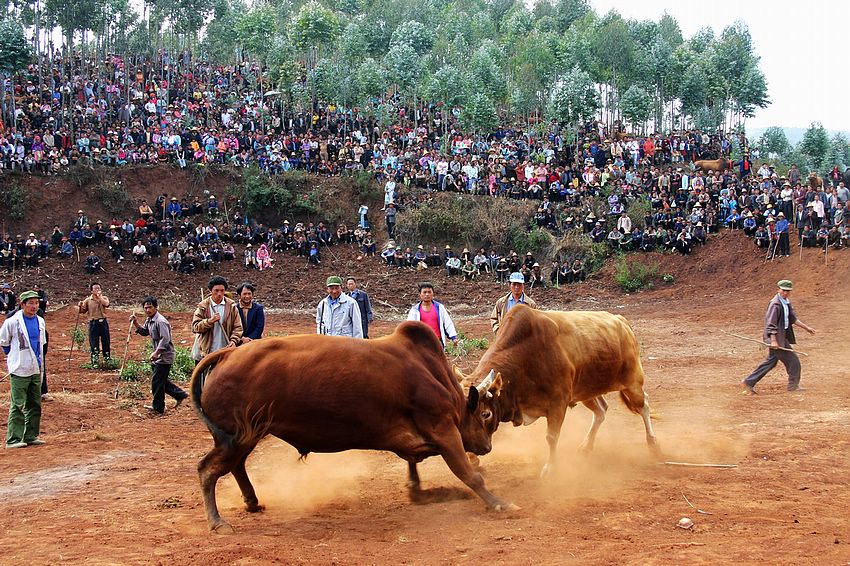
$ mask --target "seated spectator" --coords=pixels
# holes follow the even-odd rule
[[[245,250],[243,252],[243,263],[246,268],[251,269],[256,269],[257,265],[256,254],[252,244],[248,243],[250,244],[246,244]]]
[[[175,246],[168,254],[167,259],[167,264],[168,268],[176,272],[180,267],[182,260],[182,256]]]
[[[473,281],[480,272],[471,259],[467,259],[463,265],[461,269],[465,281]]]
[[[533,289],[535,287],[545,287],[545,279],[541,267],[539,263],[535,262],[531,267],[528,279],[529,289]]]
[[[267,245],[262,243],[256,253],[256,261],[258,269],[262,271],[273,266],[273,260],[268,249]]]
[[[580,258],[576,258],[570,267],[570,276],[569,283],[575,283],[580,282],[585,280],[585,269],[583,261]]]
[[[137,240],[137,244],[133,247],[132,252],[134,259],[136,263],[142,263],[146,259],[148,254],[146,246],[142,242],[142,240]]]
[[[58,252],[59,257],[65,259],[73,257],[74,250],[72,245],[67,236],[63,236],[61,240],[60,246]]]
[[[363,239],[361,248],[362,252],[365,256],[375,256],[377,247],[371,232],[367,231]]]
[[[314,241],[310,243],[308,259],[308,263],[314,266],[318,266],[321,262],[320,252],[318,242]]]
[[[86,259],[84,269],[89,274],[94,274],[98,272],[102,269],[101,260],[96,254],[94,250],[90,250],[88,257]]]
[[[450,256],[446,261],[446,268],[448,276],[455,276],[460,274],[461,267],[461,261],[459,257],[455,256]]]
[[[206,246],[203,246],[198,256],[198,260],[202,269],[207,270],[211,268],[213,261],[213,257],[212,255]]]

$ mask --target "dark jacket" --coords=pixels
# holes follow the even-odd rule
[[[368,325],[373,319],[373,315],[370,301],[367,294],[364,291],[357,289],[349,294],[357,302],[361,316],[361,323],[363,331],[363,337],[368,339]]]
[[[789,303],[788,307],[789,319],[788,328],[785,330],[785,314],[778,294],[776,294],[769,304],[765,317],[764,341],[769,344],[771,341],[770,336],[775,334],[779,346],[785,348],[789,348],[796,342],[793,330],[793,325],[796,321],[797,317],[792,305]]]
[[[254,340],[262,338],[265,323],[264,308],[260,303],[253,302],[251,307],[248,311],[247,316],[241,307],[237,302],[238,311],[242,322],[243,330],[243,336]]]

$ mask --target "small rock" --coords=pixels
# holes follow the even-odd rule
[[[689,518],[687,517],[683,517],[678,521],[677,526],[678,527],[684,529],[690,529],[694,526],[694,522]]]

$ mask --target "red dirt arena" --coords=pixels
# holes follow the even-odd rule
[[[504,423],[495,435],[493,452],[482,459],[489,490],[523,509],[506,515],[488,512],[477,496],[416,506],[407,500],[407,464],[390,453],[312,454],[302,463],[295,449],[273,438],[264,439],[247,462],[264,513],[247,514],[231,475],[219,481],[218,502],[222,515],[237,531],[232,537],[208,532],[195,465],[213,443],[189,403],[151,419],[141,406],[150,399],[146,382],[138,386],[146,396],[134,399],[126,388],[113,400],[117,372],[80,370],[88,354],[75,351],[67,364],[75,309],[59,305],[81,297],[88,282],[58,270],[44,272],[54,304],[46,319],[52,337],[48,368],[53,401],[44,403],[42,446],[0,452],[0,563],[5,565],[78,564],[509,564],[850,564],[850,490],[850,396],[846,336],[849,251],[830,252],[828,267],[819,253],[766,263],[739,234],[724,234],[691,257],[656,256],[662,272],[675,274],[674,284],[627,296],[611,287],[609,271],[572,288],[534,292],[543,309],[608,310],[628,317],[639,340],[659,443],[668,461],[735,465],[728,468],[659,465],[647,449],[640,418],[627,412],[614,394],[594,452],[586,457],[576,450],[592,414],[580,405],[567,413],[556,472],[542,481],[538,476],[547,455],[544,420],[520,429]],[[800,318],[819,332],[814,336],[798,332],[805,391],[787,393],[785,371],[779,366],[759,384],[757,397],[742,396],[740,380],[765,356],[765,348],[726,335],[726,331],[759,338],[765,308],[780,278],[794,279],[792,299]],[[312,271],[299,265],[284,277],[281,265],[259,279],[258,299],[270,306],[266,334],[314,332],[312,307],[320,299],[328,266]],[[397,275],[376,264],[367,269],[350,255],[338,269],[359,269],[377,308],[373,336],[390,333],[415,297],[416,273]],[[174,276],[169,289],[154,288],[149,277],[128,278],[117,268],[103,286],[118,306],[110,314],[114,356],[123,355],[129,309],[148,291],[182,296],[191,307],[204,280]],[[437,275],[437,298],[446,303],[466,336],[492,338],[487,318],[492,301],[507,290],[490,282],[455,283]],[[420,465],[424,487],[464,487],[438,457]],[[189,312],[170,313],[177,344],[190,345]],[[482,355],[480,349],[452,362],[467,370]],[[0,413],[8,411],[8,380],[0,384]],[[139,359],[144,339],[133,338],[130,358]],[[694,523],[688,530],[676,526],[685,516]],[[230,279],[245,277],[233,268]]]

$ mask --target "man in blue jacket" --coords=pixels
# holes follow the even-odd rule
[[[243,282],[237,288],[237,293],[239,300],[238,309],[242,323],[243,329],[243,335],[240,343],[244,344],[262,338],[265,322],[264,309],[262,305],[254,301],[255,286],[249,282]]]
[[[357,281],[354,277],[348,277],[346,281],[346,286],[348,290],[348,295],[357,302],[360,312],[364,339],[368,339],[368,328],[369,324],[373,319],[373,315],[369,298],[365,291],[359,289]]]

